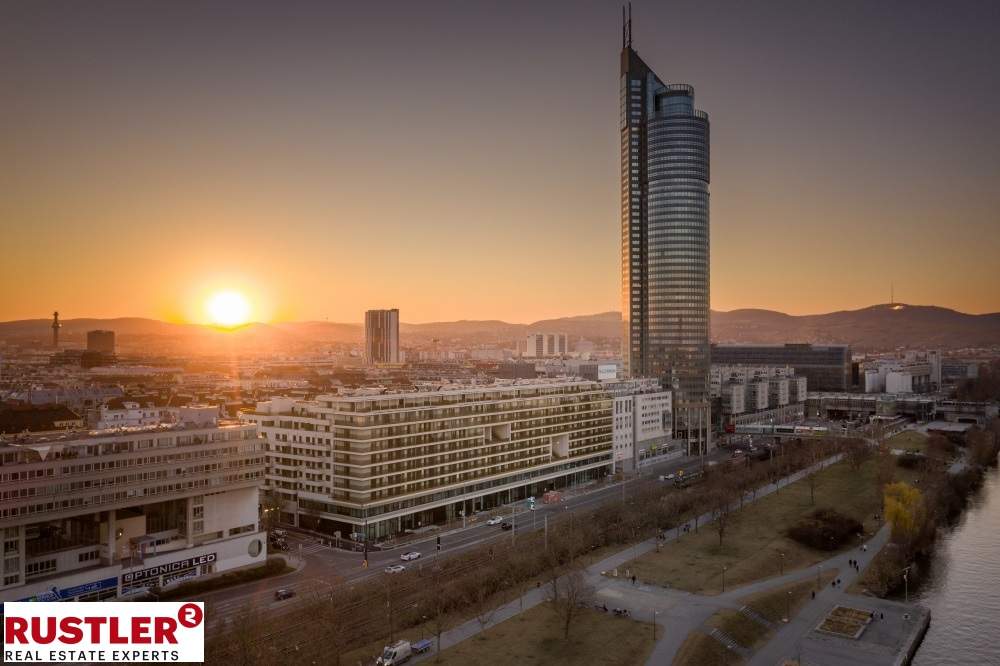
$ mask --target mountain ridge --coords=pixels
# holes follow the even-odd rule
[[[758,308],[745,308],[729,311],[711,311],[712,339],[718,342],[769,343],[800,342],[850,344],[859,350],[891,349],[901,347],[927,347],[956,348],[1000,345],[1000,313],[970,314],[939,306],[912,305],[895,303],[874,305],[854,310],[842,310],[821,314],[795,315]],[[186,338],[236,340],[261,346],[280,343],[303,344],[320,342],[357,343],[363,338],[362,323],[315,321],[264,323],[252,323],[229,331],[206,325],[169,322],[140,317],[64,319],[60,335],[63,340],[77,342],[85,338],[86,331],[101,328],[115,330],[121,341],[126,343],[131,338]],[[572,338],[588,338],[607,343],[621,336],[621,320],[618,311],[545,319],[527,324],[510,323],[495,319],[430,322],[417,324],[400,322],[400,335],[411,344],[442,342],[471,345],[484,344],[512,344],[530,332],[565,332]],[[0,340],[47,340],[51,334],[50,319],[29,319],[0,322]]]

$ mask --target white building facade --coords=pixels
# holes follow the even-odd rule
[[[612,443],[612,399],[599,383],[579,380],[517,380],[482,386],[439,386],[394,394],[365,388],[341,394],[321,395],[311,402],[280,398],[258,404],[253,412],[243,414],[243,418],[258,425],[268,444],[267,493],[281,504],[281,521],[341,536],[366,535],[368,539],[380,539],[542,493],[551,489],[602,477],[610,472]]]
[[[0,530],[3,541],[0,601],[41,600],[99,600],[137,596],[153,588],[168,588],[190,579],[265,561],[267,536],[260,530],[258,492],[264,476],[264,444],[251,424],[232,423],[144,428],[73,435],[8,438],[0,443]]]

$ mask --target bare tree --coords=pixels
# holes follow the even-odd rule
[[[494,603],[490,581],[485,573],[474,577],[467,589],[466,601],[480,626],[481,630],[485,630],[495,615],[497,608]]]
[[[815,492],[819,479],[820,470],[811,470],[807,475],[807,480],[810,490],[810,496],[811,504],[815,505]],[[815,466],[820,460],[819,452],[817,446],[810,446],[808,454],[807,462],[809,466]]]
[[[732,507],[732,489],[724,484],[720,484],[712,493],[709,497],[715,528],[719,537],[719,546],[722,546],[726,528],[728,527],[730,515]]]
[[[564,638],[568,640],[571,627],[574,620],[592,603],[593,595],[593,588],[588,584],[582,571],[578,568],[574,568],[561,578],[562,595],[550,599],[556,612],[559,616],[563,626]]]

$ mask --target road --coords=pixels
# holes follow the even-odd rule
[[[248,607],[274,616],[292,608],[304,598],[342,584],[349,584],[384,575],[384,567],[400,563],[400,553],[417,550],[423,555],[418,561],[403,563],[409,568],[419,567],[436,557],[448,557],[484,543],[505,538],[512,538],[513,534],[543,529],[546,517],[569,511],[584,511],[606,502],[620,501],[637,477],[626,481],[602,486],[588,492],[584,490],[556,504],[537,504],[535,511],[527,511],[523,502],[507,506],[491,513],[501,515],[515,526],[514,530],[503,531],[499,526],[485,525],[485,514],[474,524],[446,532],[432,532],[423,538],[386,551],[370,550],[368,568],[363,568],[363,554],[325,546],[310,536],[289,531],[290,561],[300,563],[298,570],[292,573],[205,594],[195,600],[206,602],[208,624],[210,628],[228,622]],[[682,469],[692,469],[701,464],[697,457],[683,457],[658,463],[642,469],[642,478],[672,473]],[[282,588],[294,590],[297,596],[281,601],[274,600],[275,591]],[[728,451],[718,450],[706,457],[706,461],[718,461],[730,456]],[[440,533],[442,542],[442,552],[436,553],[436,541]],[[511,512],[519,506],[525,508],[512,517]]]

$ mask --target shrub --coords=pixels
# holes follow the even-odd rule
[[[820,508],[801,520],[787,531],[788,537],[804,545],[820,550],[835,550],[854,536],[862,531],[862,524],[855,519],[828,508]]]

